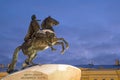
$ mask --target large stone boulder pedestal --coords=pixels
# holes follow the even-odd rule
[[[81,71],[80,69],[70,65],[60,64],[46,64],[44,65],[39,65],[28,68],[17,72],[11,74],[3,78],[2,80],[80,80],[81,75]]]

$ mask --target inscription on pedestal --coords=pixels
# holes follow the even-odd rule
[[[42,73],[33,73],[35,74],[31,73],[25,73],[27,74],[23,74],[23,77],[22,75],[20,79],[23,80],[48,80],[48,77]]]

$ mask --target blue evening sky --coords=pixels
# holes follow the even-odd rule
[[[36,14],[37,18],[42,20],[49,16],[50,16],[59,21],[60,23],[58,26],[54,27],[57,37],[62,37],[69,42],[70,48],[66,51],[64,55],[60,54],[61,47],[54,47],[58,49],[56,50],[58,51],[52,52],[50,48],[42,52],[39,52],[38,55],[34,61],[38,63],[44,64],[49,63],[59,63],[76,65],[83,64],[88,64],[92,62],[95,64],[114,64],[115,59],[120,59],[120,0],[0,0],[0,29],[1,27],[0,36],[0,63],[2,63],[7,64],[11,62],[12,56],[15,48],[23,43],[24,36],[26,35],[31,18],[31,14]],[[22,54],[21,50],[19,55],[18,62],[19,63],[23,63],[26,57]]]

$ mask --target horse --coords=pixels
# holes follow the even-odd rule
[[[21,49],[23,53],[23,54],[27,56],[27,58],[23,64],[23,68],[25,68],[30,65],[34,65],[36,63],[33,63],[33,58],[34,60],[37,55],[37,52],[45,50],[50,47],[46,41],[49,39],[51,40],[52,46],[56,45],[60,45],[62,46],[62,50],[61,53],[63,54],[65,50],[64,44],[66,47],[66,49],[69,47],[68,42],[63,39],[65,38],[57,38],[55,35],[51,37],[51,33],[52,34],[54,33],[55,34],[53,31],[51,32],[51,29],[50,28],[48,29],[49,28],[41,30],[44,32],[46,31],[49,32],[50,36],[48,37],[44,37],[46,34],[44,34],[44,35],[42,38],[38,38],[34,37],[32,38],[30,43],[26,42],[23,42],[23,44],[17,47],[14,51],[14,52],[13,56],[12,61],[7,70],[8,73],[14,72],[15,69],[14,69],[16,65],[18,57],[18,53]],[[48,27],[52,27],[59,24],[60,23],[56,20],[50,17],[48,17],[41,23],[45,23],[47,25],[44,25],[45,27],[49,25],[50,26]],[[39,32],[37,33],[34,34],[37,35],[39,34],[38,33],[40,34],[38,35],[43,35],[43,34],[44,33],[39,33]],[[49,21],[47,20],[48,18],[49,20]],[[47,22],[44,22],[45,21]],[[43,25],[42,26],[43,28]]]

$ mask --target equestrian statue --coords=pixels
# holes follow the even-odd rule
[[[11,64],[9,66],[7,72],[9,73],[14,72],[18,57],[18,53],[21,49],[22,50],[23,54],[27,56],[27,58],[24,62],[23,65],[23,69],[29,66],[30,65],[35,65],[35,63],[33,63],[33,58],[34,60],[37,55],[37,52],[40,51],[42,51],[50,47],[52,51],[55,51],[56,49],[52,47],[55,45],[61,45],[62,47],[61,53],[63,54],[65,50],[65,49],[69,48],[68,42],[63,39],[65,38],[57,38],[55,33],[53,27],[54,26],[58,25],[59,23],[58,21],[49,16],[42,21],[41,25],[37,24],[39,23],[37,22],[41,20],[37,20],[35,15],[32,15],[31,18],[33,20],[31,20],[29,28],[26,36],[25,36],[23,44],[17,47],[14,52]]]

